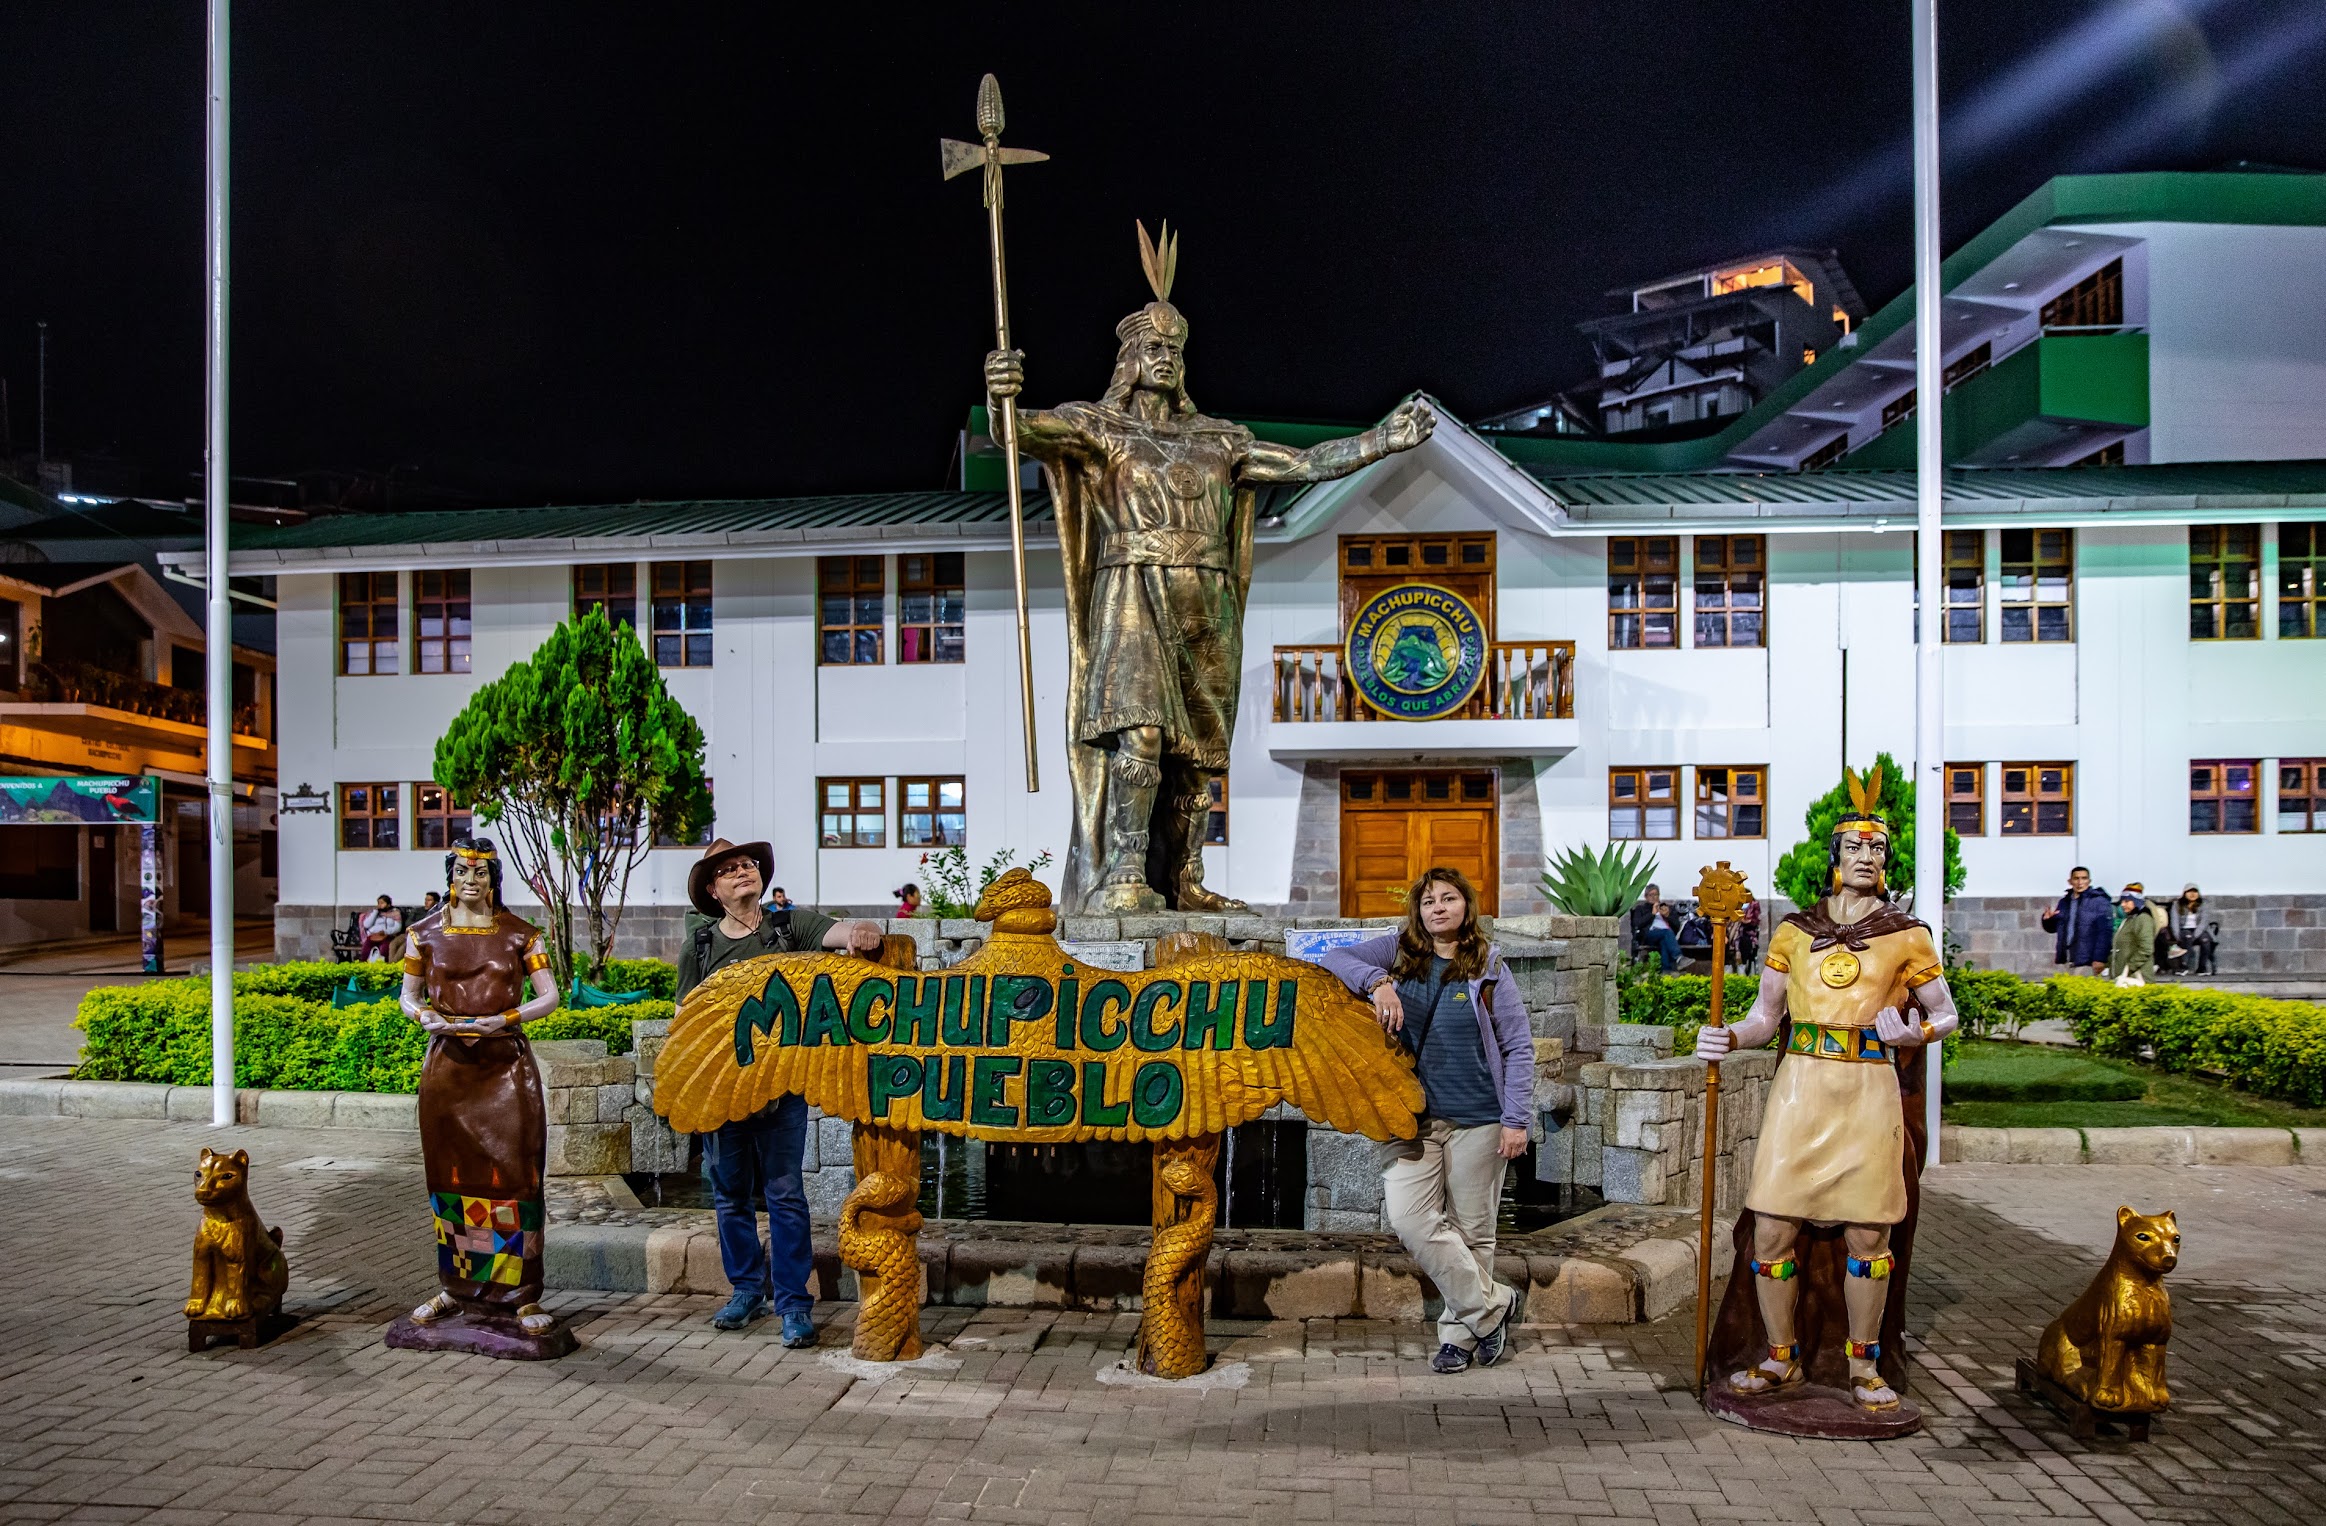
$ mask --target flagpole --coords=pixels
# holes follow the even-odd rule
[[[1942,422],[1944,343],[1940,282],[1939,163],[1935,0],[1911,0],[1914,134],[1914,284],[1916,300],[1917,496],[1916,581],[1919,615],[1916,649],[1914,910],[1929,926],[1934,943],[1943,951],[1945,864],[1943,672],[1940,647],[1945,611],[1942,604],[1944,443]],[[1926,1167],[1940,1161],[1941,1064],[1937,1056],[1925,1056]]]
[[[206,256],[207,440],[205,466],[206,684],[206,761],[214,1126],[236,1122],[233,1019],[234,911],[234,805],[232,771],[232,624],[228,579],[228,497],[227,412],[228,382],[229,0],[209,0],[206,204]]]

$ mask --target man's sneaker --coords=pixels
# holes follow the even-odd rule
[[[757,1320],[767,1317],[773,1312],[771,1303],[764,1295],[738,1290],[711,1319],[715,1328],[727,1331],[738,1330]]]
[[[1473,1364],[1472,1352],[1447,1342],[1441,1346],[1431,1362],[1431,1371],[1443,1375],[1455,1374],[1469,1369]]]
[[[816,1345],[816,1334],[809,1312],[797,1311],[782,1315],[782,1344],[788,1348],[806,1348]]]
[[[1510,1328],[1517,1311],[1517,1298],[1514,1291],[1502,1318],[1492,1332],[1481,1337],[1474,1356],[1479,1366],[1493,1366],[1508,1354]]]

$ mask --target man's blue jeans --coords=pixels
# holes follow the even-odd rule
[[[1671,929],[1651,926],[1639,934],[1639,942],[1657,950],[1662,971],[1667,973],[1675,969],[1680,962],[1679,944],[1676,934]]]
[[[810,1312],[815,1301],[808,1287],[813,1265],[809,1212],[802,1177],[808,1110],[804,1097],[787,1094],[753,1117],[723,1125],[704,1140],[704,1168],[712,1190],[723,1267],[734,1290],[767,1296],[779,1315]],[[762,1198],[769,1221],[769,1247],[763,1252],[756,1217]]]

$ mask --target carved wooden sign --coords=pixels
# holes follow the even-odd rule
[[[1047,889],[1028,878],[1041,903],[995,910],[996,931],[982,948],[954,968],[916,974],[837,954],[773,955],[724,968],[688,996],[657,1065],[655,1104],[677,1129],[702,1133],[795,1091],[826,1113],[864,1123],[1024,1143],[1195,1138],[1256,1118],[1281,1101],[1334,1128],[1378,1138],[1411,1137],[1423,1099],[1409,1061],[1379,1027],[1369,1007],[1317,965],[1273,955],[1219,951],[1182,959],[1167,969],[1117,973],[1071,959],[1052,935]]]
[[[1031,1143],[1117,1140],[1153,1143],[1153,1226],[1135,1365],[1170,1379],[1192,1376],[1207,1364],[1202,1291],[1217,1203],[1214,1176],[1223,1131],[1286,1101],[1318,1122],[1378,1139],[1412,1137],[1424,1097],[1406,1053],[1381,1031],[1370,1007],[1317,965],[1278,956],[1234,952],[1202,935],[1175,934],[1158,945],[1156,970],[1116,972],[1076,961],[1058,944],[1049,889],[1018,868],[989,886],[975,913],[995,926],[985,945],[950,970],[918,972],[831,954],[775,955],[722,968],[688,994],[656,1064],[655,1105],[677,1130],[700,1133],[754,1114],[779,1095],[797,1093],[827,1114],[853,1120],[855,1185],[838,1216],[839,1255],[859,1275],[860,1309],[851,1349],[866,1361],[910,1360],[918,1354],[922,1270],[917,1251],[921,1132],[931,1129],[988,1140]]]

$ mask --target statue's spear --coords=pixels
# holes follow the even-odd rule
[[[1005,120],[998,80],[989,72],[981,80],[975,114],[982,144],[941,139],[942,174],[947,179],[981,166],[984,171],[984,204],[988,212],[990,256],[998,350],[1011,350],[1003,232],[1003,166],[1047,160],[1047,154],[1020,148],[1002,148],[999,141]],[[998,411],[989,395],[989,418],[997,421],[996,434],[1005,456],[1015,594],[1023,737],[1028,792],[1038,792],[1038,779],[1020,466],[1014,398],[1000,398]]]
[[[1700,1398],[1704,1392],[1709,1332],[1709,1305],[1712,1234],[1717,1194],[1715,1167],[1719,1138],[1720,1065],[1706,1065],[1703,1123],[1699,1241],[1695,1389]],[[1696,893],[1699,913],[1707,917],[1711,930],[1710,1026],[1723,1026],[1727,930],[1743,907],[1745,879],[1724,860],[1712,868],[1704,868]]]

